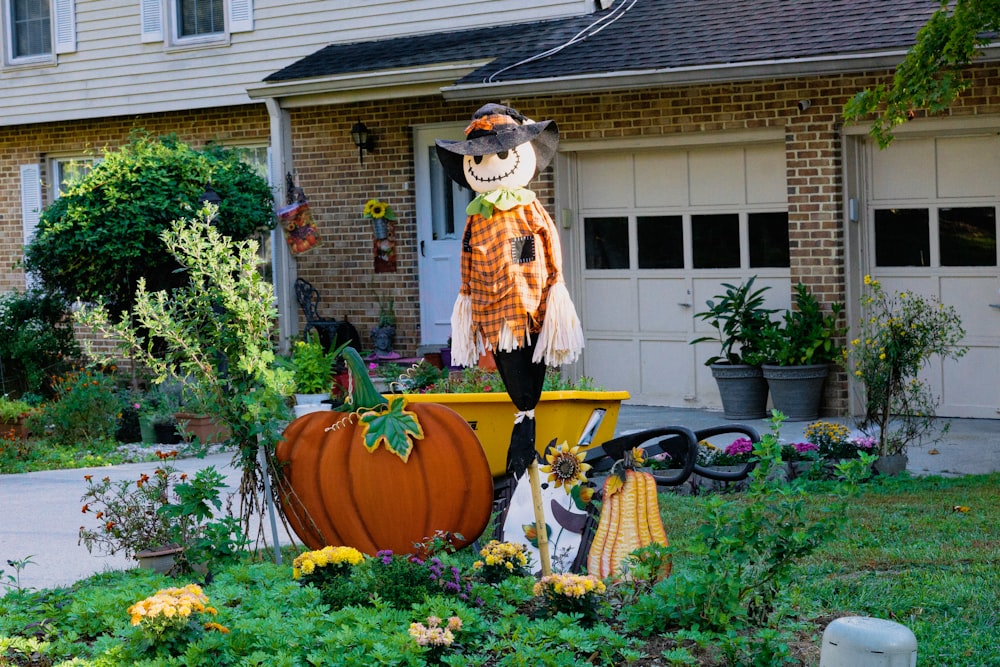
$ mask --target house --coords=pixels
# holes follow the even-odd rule
[[[590,375],[605,387],[628,389],[637,403],[694,407],[719,405],[717,389],[703,361],[713,350],[687,342],[704,331],[692,315],[726,283],[757,276],[774,308],[789,307],[794,283],[805,282],[824,302],[844,302],[853,322],[862,278],[870,274],[888,287],[934,295],[959,309],[971,351],[961,360],[929,369],[928,378],[942,395],[942,416],[996,418],[1000,409],[1000,312],[997,210],[1000,205],[1000,69],[994,48],[966,71],[974,85],[946,112],[930,117],[919,112],[887,150],[879,150],[863,125],[844,125],[842,107],[857,91],[887,79],[937,4],[928,0],[794,1],[641,0],[542,2],[483,13],[484,3],[385,2],[345,11],[325,2],[310,3],[309,20],[293,19],[276,4],[256,0],[249,34],[229,29],[224,46],[180,48],[165,21],[165,42],[143,42],[139,8],[113,26],[77,15],[77,50],[40,69],[3,69],[4,87],[17,86],[0,118],[0,160],[0,265],[9,267],[33,201],[18,194],[26,164],[51,180],[53,159],[114,141],[133,125],[197,140],[270,147],[272,174],[294,176],[308,197],[322,240],[320,247],[292,258],[277,241],[275,275],[286,336],[298,330],[288,285],[297,274],[321,289],[328,315],[346,316],[366,334],[378,316],[378,299],[393,298],[399,322],[397,346],[409,353],[445,342],[457,283],[456,262],[467,194],[448,183],[435,159],[434,139],[460,137],[473,111],[487,101],[504,101],[534,119],[555,119],[561,131],[560,154],[534,186],[561,227],[566,278],[581,316],[588,347],[569,373]],[[366,200],[376,197],[395,209],[395,272],[375,273],[371,224],[360,215]],[[847,377],[840,371],[828,381],[823,410],[842,414],[851,408]],[[84,45],[118,53],[119,85],[108,84]],[[358,150],[350,131],[359,122],[375,137],[372,150]],[[17,286],[24,278],[16,272],[0,275],[0,289]],[[22,101],[36,97],[45,107],[31,111]]]

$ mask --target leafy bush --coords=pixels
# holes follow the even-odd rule
[[[35,237],[25,250],[25,267],[39,275],[48,289],[88,302],[103,300],[114,314],[120,313],[132,307],[137,279],[145,277],[150,291],[179,286],[187,280],[187,274],[174,272],[178,265],[159,236],[173,221],[192,214],[208,182],[222,198],[216,223],[220,232],[240,241],[274,225],[272,196],[268,183],[240,159],[238,153],[215,146],[199,152],[171,136],[157,138],[138,132],[118,151],[107,151],[99,163],[42,212]]]
[[[782,464],[778,434],[780,415],[773,419],[774,432],[763,436],[751,454],[760,460],[751,474],[751,483],[745,499],[729,501],[715,495],[707,501],[705,519],[687,550],[688,567],[674,569],[670,577],[655,584],[650,592],[639,596],[634,605],[623,610],[627,627],[638,632],[650,632],[667,627],[691,627],[722,632],[732,629],[767,627],[779,599],[791,582],[794,563],[818,549],[826,532],[824,524],[806,517],[802,495],[790,492],[777,482],[767,481],[771,469]]]
[[[23,292],[14,291],[0,296],[0,394],[19,395],[29,393],[52,396],[50,377],[60,375],[67,371],[72,360],[79,357],[79,349],[75,339],[71,321],[68,317],[69,306],[65,298],[59,294],[34,288]]]
[[[70,446],[86,443],[95,446],[110,444],[114,442],[121,407],[113,374],[104,372],[100,369],[79,369],[55,379],[54,399],[43,404],[38,415],[32,418],[44,427],[46,433],[57,445]]]
[[[858,336],[850,344],[846,356],[854,370],[854,377],[864,385],[865,414],[858,427],[878,440],[878,455],[904,454],[908,444],[935,435],[937,425],[934,420],[939,397],[934,396],[928,383],[917,377],[932,357],[938,356],[943,359],[958,359],[966,353],[967,347],[959,345],[965,334],[959,314],[955,308],[907,291],[887,294],[877,280],[864,276],[865,291],[861,298],[862,315],[859,321]]]

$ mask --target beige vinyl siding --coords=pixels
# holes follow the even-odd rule
[[[163,0],[164,41],[142,41],[141,0],[93,0],[76,4],[76,52],[61,54],[55,67],[2,69],[4,95],[0,96],[0,126],[203,108],[249,103],[245,88],[259,84],[264,77],[331,43],[366,40],[483,25],[484,3],[449,0],[404,0],[358,3],[341,0],[320,0],[304,3],[281,0],[253,0],[253,31],[232,33],[226,43],[176,48],[170,45],[166,18],[171,2]],[[513,23],[591,12],[593,3],[587,0],[540,0],[529,5],[518,0],[497,0],[488,4],[491,22],[499,15]]]

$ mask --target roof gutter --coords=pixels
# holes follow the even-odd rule
[[[326,77],[264,83],[247,89],[248,96],[252,99],[280,98],[283,108],[309,105],[321,100],[324,104],[415,96],[427,94],[440,94],[440,86],[455,81],[486,65],[490,60],[457,61],[410,68],[338,74]]]
[[[647,70],[629,70],[553,78],[541,78],[510,81],[459,84],[440,88],[445,100],[480,99],[486,97],[521,96],[542,94],[579,93],[678,85],[727,82],[767,78],[784,78],[844,73],[895,68],[907,54],[906,49],[888,51],[803,58],[761,60],[742,63],[727,63]],[[990,45],[976,62],[1000,60],[1000,45]]]

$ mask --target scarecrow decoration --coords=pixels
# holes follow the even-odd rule
[[[563,279],[558,231],[550,216],[527,185],[551,160],[558,144],[558,128],[553,120],[535,122],[508,106],[487,103],[474,114],[462,141],[437,140],[437,152],[443,168],[454,181],[479,193],[467,207],[468,216],[462,241],[460,290],[452,315],[452,364],[475,366],[486,351],[492,351],[498,370],[517,409],[507,459],[507,471],[517,479],[528,469],[536,507],[536,525],[544,526],[537,463],[534,410],[540,398],[546,367],[575,362],[584,344],[581,325]],[[548,567],[544,529],[538,535],[544,573]]]

